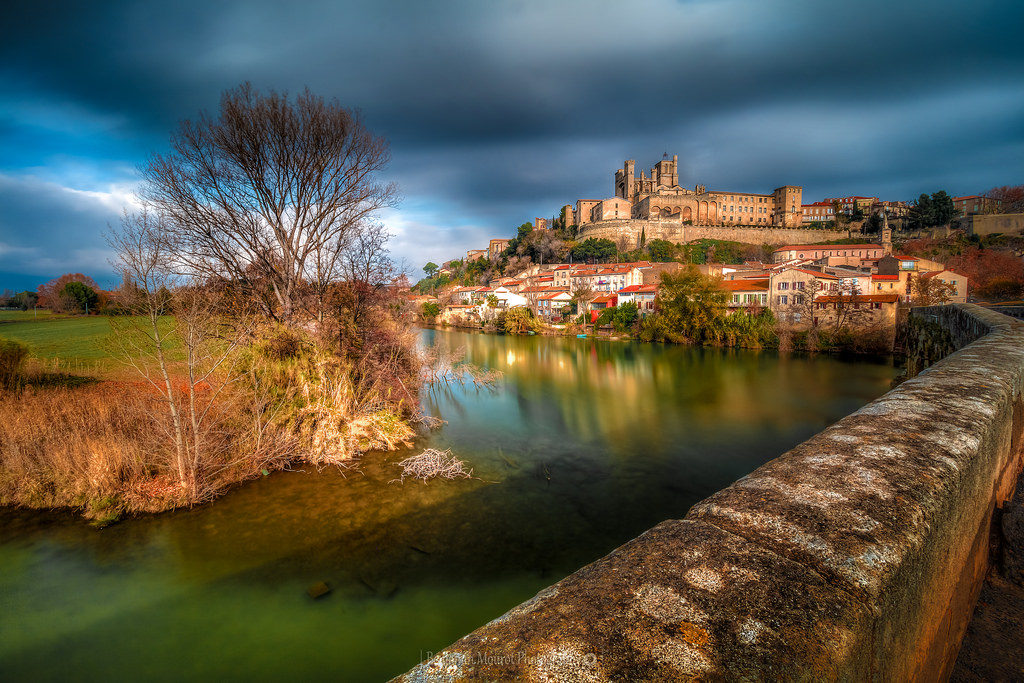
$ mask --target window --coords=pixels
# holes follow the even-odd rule
[[[788,304],[788,296],[786,295],[781,295],[780,298],[780,303],[784,305]]]
[[[781,282],[779,283],[778,284],[778,289],[781,290],[788,290],[789,288],[789,284],[791,283],[785,282]]]

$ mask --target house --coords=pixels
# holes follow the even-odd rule
[[[448,304],[440,314],[439,321],[444,324],[457,324],[466,322],[479,320],[479,313],[477,307],[471,304]]]
[[[553,282],[556,286],[563,287],[567,289],[571,288],[570,273],[573,269],[573,266],[566,264],[562,264],[555,267],[552,273]]]
[[[835,221],[834,206],[832,203],[822,201],[809,204],[802,204],[801,207],[803,223]]]
[[[493,289],[488,293],[497,299],[497,308],[504,309],[521,306],[526,306],[528,302],[527,298],[511,288],[503,285]]]
[[[949,303],[966,303],[967,299],[968,283],[969,281],[967,276],[949,269],[944,269],[925,273],[919,276],[923,279],[935,279],[947,283],[951,288],[949,294],[950,298]]]
[[[608,295],[603,295],[596,297],[589,302],[588,307],[590,314],[591,323],[595,321],[603,309],[617,306],[617,297],[615,293]]]
[[[779,320],[795,323],[806,323],[806,312],[812,299],[826,291],[838,291],[841,279],[822,270],[796,267],[788,267],[773,271],[769,279],[769,291],[768,304]]]
[[[536,312],[539,316],[549,319],[556,317],[560,317],[564,308],[571,305],[572,298],[570,294],[564,290],[552,291],[541,295],[536,303]]]
[[[640,285],[630,285],[617,291],[617,305],[621,305],[629,302],[636,302],[639,313],[643,316],[651,314],[655,309],[655,302],[659,285],[653,284],[642,284]]]
[[[881,258],[885,252],[881,244],[849,244],[847,245],[792,245],[780,247],[773,252],[773,262],[778,263],[800,259],[818,260],[823,259],[829,259],[829,265],[859,265],[862,261]]]
[[[570,273],[569,279],[571,289],[589,288],[593,291],[602,293],[615,292],[624,287],[635,284],[643,284],[643,267],[638,267],[631,264],[616,264],[606,266],[602,265],[577,268]]]
[[[958,196],[952,199],[957,216],[964,216],[981,213],[993,213],[1000,209],[1002,204],[1001,200],[981,195]]]
[[[814,324],[835,325],[847,325],[859,327],[891,327],[895,325],[899,298],[898,294],[869,294],[867,295],[823,295],[814,299],[812,312]]]
[[[728,304],[730,312],[744,308],[759,306],[764,307],[768,306],[769,287],[770,279],[743,279],[739,280],[723,280],[719,286],[731,295]]]
[[[483,287],[464,287],[457,287],[453,292],[453,299],[460,304],[470,304],[476,301],[478,289],[479,290],[483,289]]]

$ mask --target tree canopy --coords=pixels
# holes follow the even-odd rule
[[[95,310],[99,298],[97,293],[94,289],[79,281],[70,281],[65,284],[60,291],[61,298],[66,302],[65,306],[74,310],[87,312],[90,310]]]
[[[618,253],[618,249],[616,245],[612,240],[601,238],[589,238],[573,246],[571,251],[571,255],[574,261],[593,262],[605,262],[612,258]]]
[[[930,195],[922,193],[909,212],[909,221],[912,226],[919,229],[928,228],[948,224],[954,217],[956,213],[951,197],[944,191],[940,190]]]

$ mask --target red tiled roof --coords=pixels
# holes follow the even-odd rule
[[[872,302],[885,303],[896,303],[900,296],[896,294],[870,294],[868,295],[856,295],[838,296],[832,295],[820,296],[814,299],[814,303],[868,303]]]
[[[874,280],[895,281],[899,280],[899,275],[883,274],[876,274],[871,274],[871,279]]]
[[[828,245],[808,245],[788,245],[777,248],[773,253],[777,253],[782,251],[797,250],[811,251],[818,250],[828,250],[839,249],[843,250],[862,249],[880,249],[883,247],[879,244],[850,244]]]
[[[745,291],[766,291],[769,286],[769,281],[765,279],[749,280],[725,280],[720,283],[720,287],[725,290],[730,292]]]
[[[962,277],[969,277],[964,274],[949,268],[946,268],[941,270],[936,271],[932,271],[925,273],[920,276],[923,279],[929,279],[935,276],[946,272],[953,273]]]
[[[813,275],[818,278],[827,279],[841,279],[836,276],[826,273],[819,271],[812,270],[801,268],[794,268],[793,270],[807,274]]]
[[[618,290],[618,293],[623,294],[650,293],[656,293],[659,285],[653,284],[648,284],[646,285],[631,285]]]

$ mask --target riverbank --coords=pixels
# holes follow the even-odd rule
[[[127,515],[155,513],[209,502],[244,482],[304,464],[316,468],[349,463],[365,451],[406,446],[414,438],[418,407],[415,393],[386,393],[387,387],[372,384],[372,373],[361,367],[362,387],[357,387],[352,364],[271,331],[243,346],[224,365],[225,373],[215,374],[216,366],[192,380],[182,366],[183,344],[173,336],[172,320],[166,320],[170,374],[165,378],[135,360],[116,357],[115,334],[124,334],[125,319],[100,316],[35,316],[30,313],[5,316],[0,333],[16,341],[0,348],[6,370],[0,388],[0,506],[73,510],[100,527]],[[413,387],[420,365],[409,357],[405,369],[393,358],[391,372]]]
[[[367,452],[360,458],[358,472],[305,467],[271,473],[233,488],[213,503],[154,515],[131,516],[99,532],[80,521],[55,513],[0,515],[0,569],[5,611],[0,623],[0,669],[8,679],[102,681],[138,678],[388,680],[465,634],[663,520],[680,518],[694,504],[885,392],[894,373],[892,365],[872,359],[791,354],[537,336],[518,337],[421,330],[420,346],[450,354],[461,349],[467,363],[502,375],[493,388],[452,382],[421,390],[422,410],[446,423],[416,438],[412,449]],[[397,482],[399,461],[426,448],[449,450],[473,469],[476,479]],[[321,582],[332,590],[315,601],[306,591]],[[123,638],[125,624],[131,624],[132,639]]]
[[[843,354],[902,357],[903,349],[899,341],[902,327],[870,331],[859,334],[853,330],[830,331],[824,328],[811,329],[777,326],[774,331],[774,337],[758,343],[750,343],[741,338],[733,339],[732,343],[694,342],[681,336],[647,339],[640,334],[616,331],[610,326],[602,329],[590,324],[578,326],[571,325],[557,326],[538,321],[538,326],[531,333],[541,336],[594,339],[629,342],[683,345],[710,348],[739,348],[751,350],[769,349],[784,352]],[[509,333],[479,323],[465,324],[446,324],[421,320],[418,326],[427,329],[454,330],[504,336]]]

